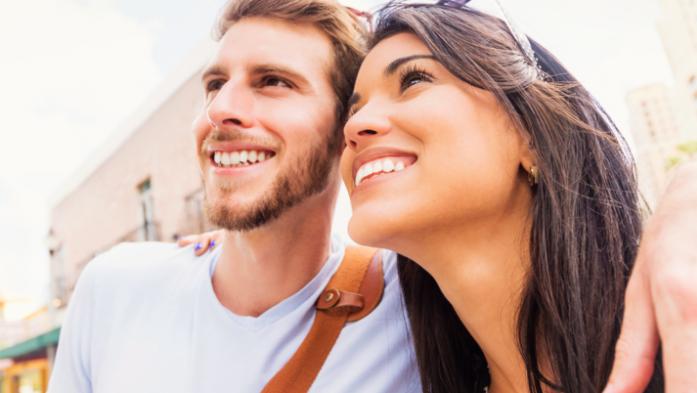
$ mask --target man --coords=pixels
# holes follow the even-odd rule
[[[63,332],[49,392],[257,392],[282,367],[305,337],[314,315],[313,303],[340,261],[344,246],[329,238],[331,216],[338,189],[336,167],[341,144],[341,116],[362,54],[359,26],[333,0],[242,0],[230,5],[220,26],[221,39],[217,54],[202,78],[207,104],[194,125],[210,219],[225,230],[222,249],[210,254],[206,263],[194,261],[189,252],[160,244],[120,246],[90,263],[81,277]],[[662,322],[682,315],[676,335],[682,339],[663,351],[671,359],[688,359],[695,347],[695,313],[683,312],[697,294],[664,290],[652,291],[648,288],[690,288],[686,280],[697,275],[686,258],[691,251],[670,246],[679,239],[687,239],[692,225],[676,218],[677,213],[697,214],[691,189],[697,182],[695,171],[684,172],[647,230],[627,299],[627,326],[618,345],[618,365],[614,388],[641,390],[638,370],[646,374],[655,352],[657,330],[663,335]],[[311,389],[318,392],[405,392],[420,391],[392,257],[385,253],[385,297],[367,319],[347,325]],[[687,391],[695,362],[683,364],[667,360],[668,392]],[[305,10],[316,8],[315,16],[306,15]],[[658,261],[664,258],[671,264],[662,267]]]
[[[697,393],[697,248],[695,242],[697,231],[697,162],[692,161],[678,169],[661,202],[645,228],[635,267],[629,282],[626,295],[626,306],[621,335],[616,347],[615,362],[609,384],[604,393],[642,393],[652,374],[659,341],[660,341],[667,393]]]
[[[350,96],[354,78],[363,55],[361,24],[334,0],[240,0],[230,4],[222,17],[218,50],[202,77],[206,105],[194,125],[209,218],[226,231],[221,252],[202,263],[189,251],[165,244],[119,245],[87,265],[78,283],[63,330],[49,391],[53,393],[114,392],[259,392],[296,350],[312,325],[315,302],[341,261],[345,245],[330,236],[332,214],[339,188],[338,162],[341,151],[344,104]],[[381,304],[361,321],[347,323],[310,390],[318,392],[417,392],[421,390],[401,303],[394,256],[385,253],[385,288]]]

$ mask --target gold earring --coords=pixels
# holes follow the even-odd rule
[[[538,184],[539,178],[539,172],[538,167],[533,165],[529,168],[528,175],[528,181],[531,187],[532,187],[537,184]]]

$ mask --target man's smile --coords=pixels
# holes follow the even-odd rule
[[[238,167],[244,167],[254,165],[265,161],[274,157],[275,155],[274,151],[264,150],[241,150],[237,151],[214,151],[210,157],[214,165],[214,166],[223,168]]]

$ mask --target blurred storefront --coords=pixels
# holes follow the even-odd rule
[[[5,368],[0,371],[0,393],[46,393],[50,371],[50,361],[54,356],[59,334],[59,328],[21,343],[17,345],[0,351],[0,358],[10,359]]]
[[[13,333],[3,337],[3,342],[0,346],[0,393],[46,393],[48,380],[55,355],[60,332],[60,328],[55,326],[55,315],[54,310],[44,307],[16,321],[2,321],[3,330]]]

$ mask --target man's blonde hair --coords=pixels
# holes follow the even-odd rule
[[[334,0],[232,0],[224,9],[217,26],[217,38],[220,39],[233,24],[247,17],[260,17],[277,18],[291,22],[308,23],[317,27],[329,37],[333,46],[334,59],[328,75],[336,96],[336,111],[337,127],[340,132],[346,119],[347,104],[350,97],[358,70],[366,52],[367,31],[362,23],[351,11]]]

